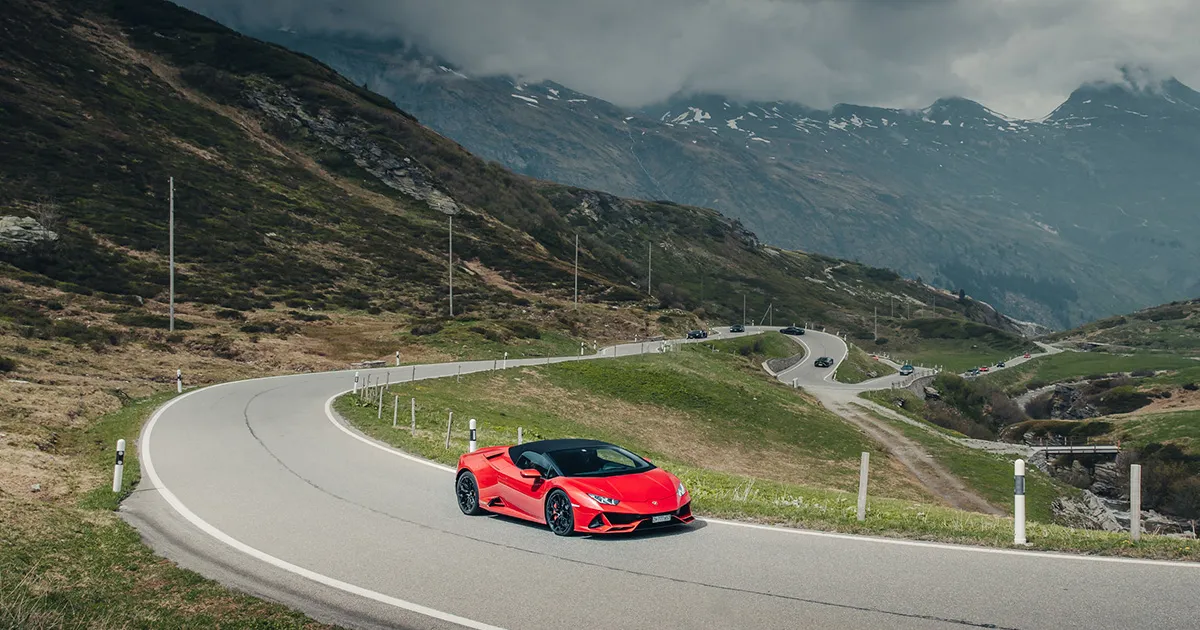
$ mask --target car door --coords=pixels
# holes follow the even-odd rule
[[[506,473],[501,475],[501,497],[510,508],[539,521],[544,520],[543,499],[549,488],[548,477],[552,476],[552,468],[544,456],[538,453],[526,452],[521,455],[515,465],[506,461],[504,465],[511,470],[511,474]],[[526,478],[521,476],[521,470],[531,468],[543,473],[541,478]]]

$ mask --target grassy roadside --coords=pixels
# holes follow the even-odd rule
[[[1017,366],[979,377],[983,381],[993,384],[1010,392],[1021,392],[1030,384],[1046,384],[1093,375],[1144,370],[1168,370],[1173,373],[1156,378],[1161,384],[1178,384],[1200,381],[1200,362],[1177,355],[1142,353],[1127,355],[1117,355],[1100,352],[1062,352],[1050,356],[1040,357]]]
[[[922,428],[895,419],[863,406],[864,412],[894,427],[910,439],[920,444],[940,463],[991,504],[1012,514],[1013,458],[966,447]],[[1058,496],[1076,494],[1071,487],[1056,482],[1037,469],[1030,469],[1027,473],[1027,515],[1030,520],[1046,523],[1053,522],[1051,504]]]
[[[859,383],[879,377],[894,374],[898,371],[883,362],[872,359],[870,355],[856,345],[848,344],[849,351],[846,359],[836,366],[836,381],[844,383]]]
[[[168,392],[132,402],[80,430],[62,434],[58,457],[79,480],[76,490],[51,501],[32,493],[24,496],[0,491],[0,594],[0,628],[173,628],[234,627],[319,629],[328,628],[282,606],[237,593],[163,559],[142,543],[138,532],[118,518],[114,511],[119,501],[135,489],[141,474],[134,445],[142,424],[157,407],[175,395]],[[117,438],[127,439],[123,491],[119,496],[111,491],[112,456]]]
[[[999,361],[1011,359],[1020,353],[1009,346],[994,347],[982,342],[976,343],[971,340],[925,339],[912,349],[898,349],[889,351],[897,362],[909,361],[914,365],[942,365],[945,370],[958,373],[983,365],[993,365]]]
[[[465,446],[467,419],[478,419],[480,445],[513,443],[519,426],[528,440],[553,437],[586,436],[621,443],[659,461],[734,474],[744,474],[819,487],[847,490],[855,488],[857,455],[864,450],[873,450],[882,461],[888,457],[855,429],[802,394],[767,377],[759,367],[764,354],[714,351],[705,344],[688,344],[671,353],[611,361],[574,362],[469,375],[460,379],[444,379],[395,385],[385,399],[388,413],[394,404],[393,395],[400,397],[400,430],[392,430],[390,412],[376,420],[376,406],[343,397],[334,406],[370,434],[441,462],[454,463]],[[928,498],[915,481],[901,475],[882,482],[891,495],[913,499]],[[450,410],[454,413],[451,449],[444,447]],[[411,434],[410,398],[416,400],[417,432]]]
[[[931,505],[927,499],[909,497],[881,498],[899,494],[886,454],[872,448],[871,496],[865,523],[855,519],[855,480],[847,487],[842,480],[847,473],[854,478],[858,452],[849,453],[850,461],[817,476],[817,480],[789,481],[773,469],[774,479],[761,475],[762,462],[776,462],[751,431],[717,427],[716,444],[694,438],[706,435],[712,419],[688,420],[660,399],[647,408],[639,378],[615,378],[611,372],[555,374],[561,369],[585,364],[561,364],[463,377],[461,384],[450,378],[393,387],[393,395],[418,398],[417,432],[411,435],[405,413],[398,429],[393,429],[390,417],[376,418],[375,408],[357,404],[350,395],[335,401],[335,410],[366,434],[404,450],[452,465],[466,448],[465,418],[478,418],[480,446],[514,443],[517,425],[522,427],[527,440],[571,436],[585,436],[624,442],[679,475],[691,489],[696,510],[704,515],[823,530],[1004,547],[1011,546],[1012,520]],[[1135,545],[1126,535],[1074,529],[1032,521],[1028,526],[1028,537],[1034,549],[1200,561],[1200,546],[1194,542],[1148,535]],[[949,458],[962,458],[966,463],[950,462],[990,484],[1006,463],[985,462],[954,452]],[[646,366],[687,356],[683,354],[593,363],[621,370],[630,363],[629,375],[644,375]],[[602,398],[580,382],[616,381],[607,387],[618,395]],[[455,421],[450,448],[445,448],[446,409],[453,404]],[[822,441],[797,428],[798,444],[811,451]],[[813,461],[797,448],[790,453],[796,461]],[[1011,475],[996,487],[1011,491]],[[726,464],[724,470],[715,470],[712,463]],[[1042,504],[1041,494],[1030,501]]]

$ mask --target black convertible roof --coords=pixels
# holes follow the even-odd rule
[[[510,447],[509,456],[515,462],[523,453],[532,451],[541,454],[549,452],[567,449],[606,446],[612,446],[608,442],[586,439],[552,439],[526,443]]]

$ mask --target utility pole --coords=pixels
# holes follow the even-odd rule
[[[746,321],[746,296],[747,295],[743,294],[743,313],[742,324],[745,325]]]
[[[893,319],[894,317],[894,296],[890,295],[889,296],[890,315]]]
[[[453,316],[453,215],[449,215],[449,242],[448,259],[449,281],[449,312],[451,319]]]
[[[575,279],[574,281],[575,285],[574,289],[575,293],[575,309],[578,310],[578,283],[579,251],[579,238],[578,233],[575,236]]]
[[[169,247],[169,267],[170,271],[169,288],[170,297],[169,316],[169,331],[174,331],[175,310],[174,301],[174,251],[173,186],[173,177],[169,177],[169,182]]]
[[[874,309],[874,339],[878,341],[878,335],[877,312],[877,306]]]

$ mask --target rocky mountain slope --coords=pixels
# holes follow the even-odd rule
[[[0,213],[5,217],[0,254],[5,332],[55,336],[65,315],[58,301],[28,297],[38,287],[97,298],[133,325],[166,309],[168,177],[175,177],[177,300],[218,314],[276,307],[395,314],[407,321],[448,317],[448,218],[454,217],[455,316],[459,318],[529,318],[562,310],[572,299],[575,237],[578,233],[581,302],[601,313],[635,304],[676,309],[716,324],[741,319],[744,295],[749,317],[782,323],[810,320],[843,330],[865,330],[875,307],[898,300],[906,317],[963,316],[1016,332],[1019,326],[984,303],[957,297],[882,269],[762,245],[752,232],[715,212],[666,202],[645,202],[529,179],[482,160],[419,123],[414,117],[313,59],[243,36],[163,0],[14,0],[0,16]],[[647,259],[653,251],[652,287],[647,291]]]
[[[666,199],[718,209],[779,246],[822,251],[923,277],[942,286],[958,287],[1021,318],[1060,327],[1200,293],[1200,223],[1193,219],[1199,198],[1200,94],[1172,79],[1156,85],[1086,85],[1043,120],[1015,120],[966,99],[948,98],[916,111],[840,105],[824,112],[791,103],[737,103],[716,95],[693,95],[632,112],[553,83],[527,85],[500,78],[472,78],[400,42],[262,30],[256,34],[319,57],[355,81],[385,95],[435,129],[482,156],[534,177],[645,199]]]

